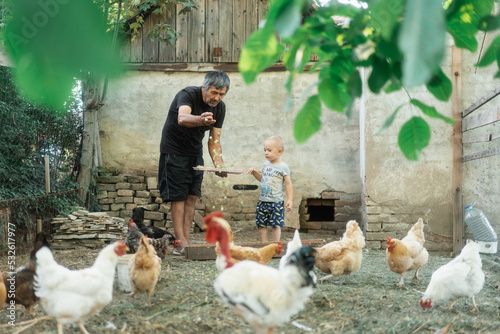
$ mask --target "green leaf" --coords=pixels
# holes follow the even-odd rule
[[[138,22],[134,22],[130,24],[130,29],[138,29],[142,27],[142,25]]]
[[[318,95],[312,95],[307,101],[303,107],[296,116],[294,124],[294,136],[298,143],[303,143],[319,130],[321,127],[321,122],[320,118],[321,114],[321,103]]]
[[[278,16],[275,23],[275,29],[277,33],[280,38],[287,38],[293,35],[300,25],[302,17],[301,12],[301,3],[298,3],[298,1],[287,1],[287,2]]]
[[[439,100],[444,101],[448,101],[452,93],[452,89],[453,89],[451,80],[444,74],[439,67],[439,70],[429,82],[426,86],[431,93]]]
[[[390,81],[389,85],[385,88],[385,93],[389,93],[400,90],[403,87],[401,81],[402,74],[401,71],[401,63],[397,61],[393,61],[391,64],[391,72]]]
[[[388,63],[386,59],[381,58],[377,57],[373,57],[372,63],[373,69],[368,80],[368,85],[371,91],[375,93],[379,93],[382,88],[388,80],[390,75],[390,68]]]
[[[431,133],[430,128],[426,121],[420,117],[413,117],[404,124],[400,130],[398,137],[398,144],[402,152],[408,160],[417,161],[421,152],[428,144],[430,140]]]
[[[405,6],[405,1],[397,0],[377,0],[369,3],[369,8],[371,15],[371,22],[375,28],[379,30],[382,37],[386,40],[390,40],[394,27],[398,24],[399,16],[403,13]]]
[[[334,78],[339,81],[344,81],[344,82],[348,81],[351,75],[355,71],[355,67],[352,62],[350,58],[339,56],[331,61],[328,72],[326,72],[329,77]]]
[[[448,29],[454,40],[457,47],[461,48],[465,48],[473,52],[475,52],[477,48],[476,34],[479,28],[485,29],[484,23],[488,21],[483,21],[483,18],[489,17],[494,7],[494,0],[475,1],[473,0],[462,0],[458,1],[454,0],[447,12]]]
[[[358,71],[356,69],[351,75],[348,81],[348,90],[351,97],[360,97],[362,94],[362,82],[361,77]]]
[[[478,29],[487,32],[489,32],[497,30],[500,28],[500,17],[491,15],[489,15],[482,18],[478,26]]]
[[[330,78],[326,78],[320,81],[318,88],[319,96],[323,102],[327,107],[331,109],[340,112],[344,112],[345,107],[349,104],[350,96],[347,90],[347,87],[345,83],[336,81]]]
[[[491,14],[494,8],[494,0],[486,0],[478,1],[470,0],[471,2],[469,3],[473,4],[474,12],[476,16],[474,20],[476,24],[480,21],[480,19]]]
[[[472,23],[464,22],[460,19],[455,18],[448,21],[448,29],[454,40],[456,46],[460,48],[464,48],[470,50],[471,52],[475,52],[477,48],[477,41],[475,36],[477,29]]]
[[[387,85],[386,89],[383,91],[387,94],[400,90],[402,87],[402,85],[400,81],[396,79],[392,79],[389,85]]]
[[[382,126],[377,133],[378,134],[385,130],[386,129],[391,126],[396,116],[399,111],[403,106],[403,105],[398,106],[395,111],[387,118]]]
[[[403,85],[409,88],[420,85],[427,82],[431,78],[434,71],[439,66],[443,56],[446,30],[445,25],[442,5],[441,1],[429,0],[408,0],[405,14],[406,16],[402,24],[402,29],[399,35],[398,42],[399,47],[404,55],[403,66]]]
[[[246,84],[249,84],[253,82],[258,74],[276,62],[280,57],[284,50],[283,46],[279,44],[273,29],[268,27],[254,31],[246,41],[241,53],[238,66],[241,73]]]
[[[285,54],[282,61],[286,67],[289,71],[295,70],[301,72],[302,72],[305,65],[309,62],[311,54],[311,50],[307,42],[307,35],[303,33],[295,35],[289,49]]]
[[[480,60],[476,65],[478,67],[484,67],[488,66],[494,62],[497,58],[497,55],[500,54],[498,51],[500,48],[500,36],[497,36],[492,42],[491,44],[486,51],[482,56]]]
[[[426,115],[432,118],[435,118],[440,119],[446,122],[446,123],[453,124],[455,123],[453,119],[445,116],[439,113],[434,107],[428,106],[423,103],[420,101],[415,99],[411,99],[410,101],[413,105],[417,107]]]
[[[106,34],[107,25],[101,11],[92,1],[45,1],[17,0],[11,2],[12,18],[7,24],[4,31],[3,38],[6,48],[14,63],[14,71],[17,84],[28,98],[41,103],[45,103],[56,108],[62,107],[72,94],[72,89],[75,83],[75,78],[80,76],[81,71],[90,71],[97,75],[115,75],[119,73],[121,68],[118,58],[111,52],[112,34]]]

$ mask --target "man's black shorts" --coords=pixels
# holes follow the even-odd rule
[[[203,171],[197,171],[192,168],[204,165],[203,157],[184,156],[165,154],[161,153],[159,163],[159,189],[163,202],[174,201],[186,201],[189,195],[201,196],[201,186],[203,178]]]

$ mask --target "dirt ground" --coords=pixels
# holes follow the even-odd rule
[[[276,328],[274,333],[478,333],[500,333],[500,258],[496,255],[481,254],[486,279],[484,287],[476,298],[480,313],[470,311],[471,300],[459,300],[452,311],[436,308],[424,311],[419,305],[419,300],[429,281],[433,271],[451,259],[445,256],[431,254],[429,261],[421,270],[419,284],[408,285],[412,277],[407,277],[405,288],[395,285],[401,277],[388,270],[384,250],[364,250],[361,270],[352,274],[342,283],[335,279],[318,284],[307,306],[288,323]],[[158,284],[152,298],[152,305],[146,305],[146,294],[138,294],[133,298],[118,289],[116,282],[113,301],[98,314],[91,317],[84,323],[89,333],[253,333],[236,314],[224,306],[212,286],[214,278],[218,275],[214,261],[188,261],[181,257],[169,255],[162,264],[162,279]],[[0,311],[0,333],[12,333],[56,333],[56,322],[52,320],[41,320],[28,329],[22,329],[32,318],[19,307],[16,313],[16,327],[8,326],[7,308]],[[58,262],[70,268],[81,268],[91,265],[99,250],[78,249],[53,251]],[[257,232],[235,232],[235,242],[258,241]],[[331,239],[319,234],[302,233],[302,240]],[[193,243],[204,243],[204,233],[193,234]],[[82,333],[76,326],[65,326],[65,333]],[[45,315],[42,306],[35,307],[36,319]],[[4,254],[0,259],[0,270],[6,270],[7,260]],[[16,257],[17,264],[26,263],[28,256],[24,255]],[[283,234],[282,240],[291,240],[292,232]],[[273,259],[269,265],[276,267],[279,259]],[[318,279],[325,275],[317,270]]]

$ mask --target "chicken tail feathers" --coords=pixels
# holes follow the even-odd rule
[[[38,251],[40,249],[45,246],[45,247],[50,248],[50,245],[45,236],[41,233],[37,235],[35,240],[34,247],[30,254],[30,262],[35,263],[36,263],[36,254]]]
[[[137,225],[137,222],[143,222],[144,220],[144,208],[140,207],[137,207],[133,209],[132,215],[132,219]]]
[[[422,218],[419,218],[418,220],[412,227],[408,233],[409,237],[411,235],[422,244],[425,242],[424,231],[424,226]]]

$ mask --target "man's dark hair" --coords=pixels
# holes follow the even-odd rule
[[[213,86],[217,89],[222,89],[227,86],[226,94],[228,90],[229,92],[230,84],[230,80],[228,76],[225,72],[221,71],[212,71],[214,72],[209,72],[205,77],[203,81],[203,87],[207,90],[212,86]]]

